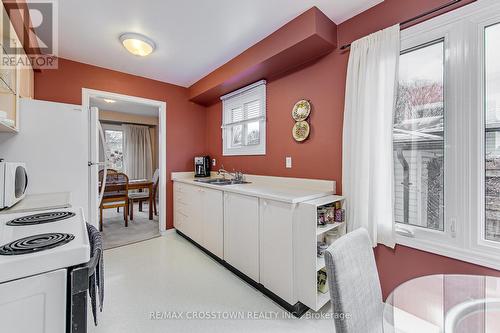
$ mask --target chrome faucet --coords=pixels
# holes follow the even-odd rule
[[[222,167],[217,171],[217,175],[222,175],[223,179],[225,179],[226,175],[232,177],[232,180],[240,181],[244,181],[244,176],[242,172],[233,170],[233,173],[231,173],[225,170],[223,164]]]

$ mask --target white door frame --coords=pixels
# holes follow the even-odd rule
[[[87,111],[90,107],[90,98],[95,97],[99,98],[118,99],[124,101],[144,104],[155,107],[158,107],[159,111],[159,167],[160,171],[159,184],[159,230],[162,235],[166,232],[166,218],[167,214],[166,199],[166,181],[167,177],[166,170],[166,120],[167,102],[149,99],[104,91],[82,88],[82,107]],[[91,193],[91,200],[95,200],[96,193]]]

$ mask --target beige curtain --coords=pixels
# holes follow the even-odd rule
[[[151,139],[149,129],[147,126],[123,124],[123,131],[124,136],[123,140],[124,162],[124,169],[130,180],[131,179],[151,179],[153,166]]]

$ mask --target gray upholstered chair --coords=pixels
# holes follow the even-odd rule
[[[383,333],[382,321],[383,315],[383,302],[379,278],[369,235],[365,229],[360,228],[340,238],[329,247],[325,253],[325,259],[330,293],[334,313],[336,333]]]

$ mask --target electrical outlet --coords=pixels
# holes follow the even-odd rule
[[[214,159],[216,158],[212,159],[212,166],[214,166],[215,168],[216,164],[216,159]]]
[[[292,168],[292,157],[286,157],[285,161],[286,167],[287,168]]]

